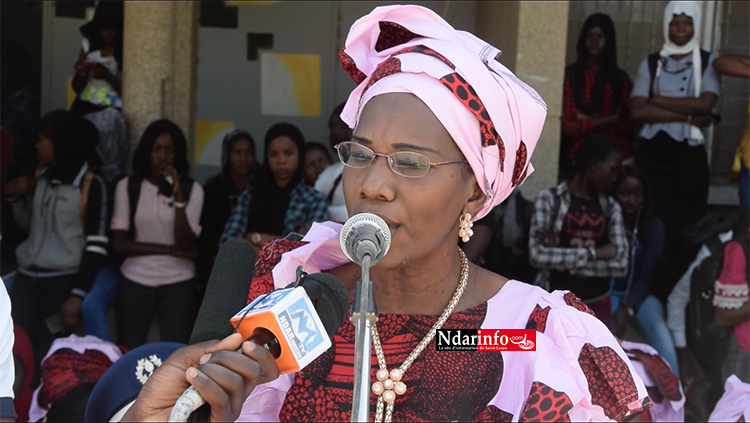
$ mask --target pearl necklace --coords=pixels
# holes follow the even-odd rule
[[[376,374],[378,381],[372,384],[371,391],[378,396],[375,423],[391,423],[396,395],[403,395],[408,387],[401,380],[406,372],[420,354],[433,339],[437,330],[441,328],[452,313],[466,288],[469,272],[469,262],[463,251],[459,248],[459,253],[461,260],[461,276],[454,295],[441,315],[430,330],[399,368],[388,371],[376,325],[373,326],[372,333],[373,343],[378,361],[379,369]],[[382,419],[385,408],[385,420]]]

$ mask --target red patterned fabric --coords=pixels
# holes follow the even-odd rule
[[[536,329],[539,333],[544,333],[546,329],[546,325],[548,314],[551,309],[549,306],[542,308],[538,305],[536,305],[532,313],[526,326],[526,329]]]
[[[564,299],[567,304],[572,307],[578,310],[589,314],[595,317],[595,313],[586,305],[572,292],[569,292],[564,295]]]
[[[473,421],[487,418],[487,405],[499,388],[503,370],[503,358],[500,352],[453,352],[449,354],[437,351],[432,340],[406,373],[403,380],[409,388],[405,394],[398,397],[396,401],[397,412],[393,421]],[[349,421],[351,417],[351,408],[354,366],[354,327],[347,318],[334,336],[334,346],[296,376],[279,416],[282,421]],[[377,325],[386,361],[390,368],[395,368],[405,360],[437,320],[437,316],[419,316],[395,315],[380,313]],[[445,328],[460,329],[479,328],[485,316],[487,304],[483,303],[474,308],[452,315],[445,324]],[[371,379],[375,380],[377,368],[377,358],[373,350],[371,356]],[[376,396],[370,395],[371,410],[370,419],[374,419]]]
[[[568,412],[573,406],[572,402],[568,396],[564,393],[558,392],[541,382],[533,382],[532,386],[521,417],[519,422],[571,422]]]
[[[363,92],[363,94],[374,84],[381,79],[393,74],[397,73],[401,71],[401,64],[400,60],[396,57],[391,57],[380,64],[372,74]]]
[[[572,147],[568,153],[569,157],[573,158],[575,152],[583,141],[593,135],[598,134],[607,135],[616,141],[624,159],[633,156],[634,150],[632,141],[635,129],[634,121],[628,120],[619,124],[610,126],[601,130],[593,131],[593,119],[578,119],[573,86],[573,82],[568,68],[565,73],[564,84],[562,118],[561,116],[563,134],[573,139]],[[607,81],[605,98],[598,112],[592,117],[596,119],[614,115],[616,111],[614,104],[614,94],[611,84]],[[593,88],[596,75],[594,69],[587,66],[585,72],[585,90],[582,97],[585,103],[591,101],[591,92]],[[630,95],[633,83],[626,74],[623,79],[622,96],[624,107],[630,108]]]
[[[527,168],[526,165],[528,158],[528,152],[525,144],[522,140],[516,154],[516,159],[514,167],[514,173],[512,181],[512,186],[515,187],[519,185],[519,183],[523,181],[525,173]]]
[[[57,400],[79,384],[89,382],[96,382],[112,364],[111,360],[102,352],[97,350],[86,350],[82,355],[69,348],[62,348],[55,352],[44,361],[41,371],[43,383],[38,398],[39,405],[46,409]]]
[[[413,33],[397,23],[385,21],[379,22],[380,33],[376,43],[375,50],[379,52],[386,50],[392,47],[407,43],[413,39],[421,37],[421,36]]]
[[[248,296],[248,304],[261,295],[265,294],[274,290],[272,270],[280,260],[283,253],[294,249],[306,244],[305,242],[292,240],[281,239],[266,243],[263,247],[254,268],[254,274]]]
[[[356,84],[359,84],[366,79],[366,75],[357,68],[356,64],[350,56],[344,51],[346,47],[342,47],[339,53],[339,57],[342,63],[343,68]]]
[[[670,369],[666,363],[661,357],[654,355],[635,349],[629,349],[625,351],[634,355],[636,360],[642,363],[646,368],[648,372],[656,383],[659,390],[669,401],[678,401],[683,398],[680,389],[680,382],[678,378]]]
[[[624,361],[612,348],[608,346],[597,348],[590,344],[585,344],[581,351],[578,360],[580,366],[588,382],[589,391],[592,395],[592,403],[601,406],[604,410],[606,415],[613,420],[618,421],[629,412],[627,404],[638,399],[638,392],[634,381],[627,365]]]
[[[570,421],[570,415],[580,406],[572,403],[569,394],[560,388],[555,389],[536,378],[525,398],[514,399],[506,406],[495,403],[505,374],[511,371],[502,352],[437,352],[433,340],[409,369],[403,379],[408,387],[406,394],[397,397],[393,421],[512,421],[516,412],[520,421]],[[346,319],[332,338],[332,347],[304,369],[288,379],[290,384],[283,388],[284,394],[278,398],[278,418],[282,421],[349,421],[351,417],[354,357],[354,326]],[[616,419],[648,409],[652,405],[645,395],[639,397],[635,382],[625,361],[610,347],[595,348],[587,342],[577,356],[581,373],[571,376],[587,383],[592,404],[600,406],[608,418]],[[413,350],[436,321],[437,316],[399,315],[380,313],[377,326],[389,370],[398,367]],[[283,253],[307,244],[299,241],[276,241],[265,246],[259,257],[249,300],[273,290],[272,269],[278,264]],[[488,303],[484,302],[472,308],[452,315],[444,325],[446,329],[477,329],[488,317]],[[549,327],[557,327],[554,322],[548,323],[550,306],[541,307],[538,302],[526,319],[527,325],[543,333]],[[379,365],[373,349],[370,359],[370,377],[374,380]],[[581,303],[573,296],[559,302],[558,308]],[[370,419],[374,419],[376,397],[370,394]],[[628,410],[634,403],[642,405],[636,410]],[[252,398],[248,398],[246,406],[252,409]]]

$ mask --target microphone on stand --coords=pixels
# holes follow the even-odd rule
[[[249,243],[240,240],[226,242],[220,250],[209,281],[206,294],[191,339],[191,344],[213,339],[222,339],[236,331],[242,334],[244,338],[268,349],[275,358],[281,374],[299,371],[327,350],[331,345],[330,337],[344,321],[349,303],[349,293],[343,284],[333,275],[322,273],[303,276],[299,275],[298,280],[285,288],[259,297],[250,304],[246,305],[256,253]],[[180,397],[173,408],[169,422],[207,421],[210,411],[204,399],[192,385]],[[241,309],[238,313],[231,311]]]
[[[344,253],[351,261],[360,265],[362,269],[362,275],[357,284],[356,293],[349,320],[355,325],[355,348],[353,402],[351,418],[351,422],[363,422],[369,420],[370,357],[372,327],[377,321],[377,309],[374,299],[374,291],[369,276],[369,269],[383,258],[389,249],[391,241],[390,229],[384,220],[376,215],[369,213],[361,213],[350,218],[343,226],[340,237],[340,244]]]
[[[370,213],[361,213],[352,217],[346,221],[342,229],[340,237],[340,245],[345,255],[353,262],[362,266],[363,262],[365,256],[370,256],[370,266],[373,266],[381,260],[389,250],[391,239],[390,229],[384,220],[378,216]]]

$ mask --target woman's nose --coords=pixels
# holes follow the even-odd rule
[[[357,170],[363,173],[361,187],[361,195],[366,198],[375,199],[385,201],[392,201],[395,197],[395,192],[392,187],[394,177],[399,177],[389,167],[388,159],[385,157],[376,156],[374,162],[367,168]]]

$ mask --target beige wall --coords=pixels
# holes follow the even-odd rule
[[[564,76],[567,21],[569,1],[540,2],[521,2],[519,10],[519,25],[515,74],[537,90],[547,104],[548,112],[543,131],[532,159],[536,170],[520,189],[526,198],[533,198],[539,190],[557,185],[558,157],[559,151],[563,82]]]
[[[503,51],[500,60],[515,73],[518,77],[538,91],[547,104],[548,112],[543,131],[531,160],[536,170],[521,187],[522,194],[528,199],[533,199],[539,190],[556,185],[557,179],[558,159],[563,80],[564,73],[569,1],[540,2],[491,2],[479,1],[477,7],[477,35]]]
[[[477,1],[476,14],[476,35],[502,51],[501,58],[501,62],[512,71],[515,71],[516,60],[520,1]]]
[[[195,94],[198,2],[178,2],[149,1],[151,2],[125,2],[123,88],[123,111],[127,122],[132,153],[146,127],[153,121],[164,118],[172,120],[185,132],[190,148],[195,144],[192,142],[195,110]]]

